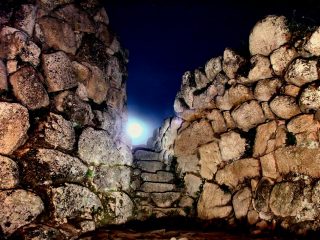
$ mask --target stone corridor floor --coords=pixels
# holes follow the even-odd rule
[[[187,230],[179,231],[175,231],[173,230],[167,231],[164,229],[159,230],[155,230],[146,232],[140,232],[129,230],[101,230],[93,234],[79,238],[79,240],[154,240],[192,240],[285,240],[306,239],[310,240],[316,239],[320,239],[315,237],[310,237],[298,238],[290,236],[286,237],[274,236],[264,236],[245,234],[222,232],[217,231],[213,232],[208,232],[186,231]]]

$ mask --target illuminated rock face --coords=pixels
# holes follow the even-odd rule
[[[109,31],[109,20],[106,12],[97,1],[85,0],[78,1],[68,0],[36,0],[17,1],[1,1],[0,7],[4,16],[0,16],[0,179],[0,238],[13,234],[20,227],[27,237],[29,230],[37,226],[40,236],[45,236],[48,232],[59,239],[70,238],[105,224],[116,224],[125,222],[132,217],[132,202],[129,196],[132,159],[131,147],[124,135],[123,131],[126,120],[126,91],[125,86],[127,57],[113,33]],[[59,232],[61,224],[67,227],[68,231]],[[51,225],[46,227],[50,219]]]
[[[137,201],[144,205],[144,212],[160,217],[168,215],[168,211],[177,215],[186,215],[208,220],[218,219],[234,223],[246,221],[257,229],[274,229],[274,222],[289,230],[304,233],[310,230],[319,230],[319,167],[319,119],[320,102],[319,77],[319,28],[309,29],[305,36],[306,31],[291,32],[288,22],[284,16],[269,16],[255,24],[250,36],[249,41],[250,59],[246,59],[227,47],[222,56],[211,58],[203,68],[186,72],[182,78],[181,89],[177,94],[174,104],[176,116],[165,121],[162,127],[158,129],[148,143],[150,154],[157,151],[158,159],[153,159],[152,163],[161,162],[163,171],[170,171],[175,178],[167,184],[175,184],[170,193],[181,192],[180,196],[172,203],[168,194],[167,208],[159,209],[150,196],[159,186],[155,185],[153,190],[149,188],[147,193],[138,185]],[[147,171],[138,166],[142,160],[140,155],[135,153],[137,173]],[[290,36],[305,37],[305,41],[298,41]],[[140,183],[144,186],[144,179],[140,177]]]

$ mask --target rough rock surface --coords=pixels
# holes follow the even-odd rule
[[[289,119],[299,114],[300,113],[300,109],[297,103],[295,98],[288,96],[277,96],[271,101],[270,106],[271,109],[273,113],[277,115],[279,117],[285,119]]]
[[[246,147],[246,140],[243,138],[241,138],[240,134],[239,134],[235,132],[231,131],[229,132],[221,135],[221,138],[219,142],[219,147],[221,152],[221,156],[223,160],[227,161],[228,160],[236,160],[241,158],[245,151]]]
[[[19,104],[11,103],[0,102],[0,154],[10,154],[19,147],[23,144],[27,137],[27,131],[29,128],[29,115],[27,109],[20,105]]]
[[[236,218],[239,219],[240,219],[247,216],[247,213],[249,209],[251,201],[251,191],[248,187],[238,191],[233,197],[232,202]]]
[[[270,15],[265,18],[257,23],[254,27],[250,35],[249,40],[249,47],[251,55],[259,54],[267,56],[274,50],[278,48],[289,41],[291,37],[291,34],[288,28],[286,18],[283,16],[276,16]]]
[[[91,192],[86,188],[78,185],[72,184],[66,184],[66,186],[55,188],[52,189],[52,196],[51,200],[54,208],[54,217],[61,219],[68,218],[70,219],[79,217],[86,219],[92,219],[92,215],[100,209],[102,209],[102,205],[100,200],[95,194]]]
[[[26,191],[21,189],[14,190],[0,191],[0,202],[1,206],[0,213],[0,222],[1,230],[6,234],[11,234],[20,227],[21,227],[33,221],[44,209],[44,205],[40,197],[31,192]]]
[[[225,185],[231,188],[232,188],[236,187],[239,183],[243,182],[246,178],[250,178],[259,177],[260,175],[260,164],[258,160],[251,158],[247,159],[244,159],[238,160],[228,165],[224,168],[218,171],[216,174],[215,180],[221,185]]]
[[[19,182],[19,171],[17,163],[15,163],[12,159],[2,156],[0,156],[0,188],[1,190],[8,189],[16,188]]]
[[[232,211],[232,207],[227,205],[231,200],[231,194],[227,192],[224,192],[218,185],[210,183],[205,183],[203,187],[203,191],[201,195],[197,206],[198,216],[199,218],[208,220],[210,219],[227,217],[231,212]]]

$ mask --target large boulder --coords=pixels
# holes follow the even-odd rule
[[[285,80],[289,83],[291,83],[299,87],[307,83],[313,82],[314,81],[318,79],[318,76],[317,61],[298,58],[291,63],[286,72],[285,76]]]
[[[238,184],[243,182],[245,179],[259,177],[260,175],[260,164],[258,160],[256,159],[250,158],[246,158],[248,159],[244,159],[238,160],[232,163],[227,165],[222,169],[217,171],[215,178],[218,184],[227,186],[230,188],[235,188]]]
[[[297,103],[295,98],[288,96],[277,96],[271,101],[270,106],[270,107],[273,113],[277,115],[279,117],[285,119],[289,119],[297,115],[301,112],[299,107]]]
[[[0,206],[1,204],[0,213],[0,226],[1,230],[4,234],[9,235],[19,228],[32,222],[44,209],[44,204],[40,197],[30,192],[20,189],[12,190],[0,191]]]
[[[202,145],[199,149],[199,153],[200,159],[199,163],[201,167],[200,168],[200,176],[206,179],[212,179],[217,170],[218,165],[222,162],[222,159],[218,143],[214,142],[204,145]]]
[[[24,107],[19,104],[2,102],[0,104],[0,154],[4,154],[6,155],[10,154],[23,144],[27,138],[27,132],[29,128],[29,117],[28,110]]]
[[[308,40],[305,46],[304,45],[304,49],[311,53],[312,55],[316,56],[320,56],[320,27],[318,27],[312,34],[310,38]]]
[[[198,216],[201,219],[208,220],[216,218],[224,218],[230,215],[232,211],[232,207],[227,205],[228,204],[230,203],[231,199],[231,195],[230,193],[223,190],[217,185],[212,183],[205,183],[203,187],[203,191],[198,202],[197,208]]]
[[[317,178],[320,177],[320,152],[319,148],[312,148],[300,147],[291,146],[287,147],[281,148],[275,151],[275,158],[277,166],[279,173],[284,174],[295,173],[308,175],[311,177]]]
[[[49,106],[49,97],[42,83],[41,79],[36,71],[33,67],[25,67],[20,69],[16,72],[10,76],[10,84],[12,85],[14,94],[19,101],[30,110],[33,110]]]
[[[63,186],[51,189],[51,196],[50,200],[53,208],[53,214],[56,219],[62,221],[66,218],[67,219],[74,219],[78,218],[87,219],[91,219],[98,211],[103,209],[102,203],[98,197],[88,189],[84,187],[78,185],[72,184],[67,184]]]
[[[247,187],[240,190],[233,196],[232,201],[233,207],[235,214],[236,218],[239,219],[246,217],[251,203],[252,198],[252,194],[250,189]]]
[[[287,19],[283,16],[278,16],[270,15],[265,18],[257,23],[254,27],[250,35],[249,40],[249,47],[251,55],[261,54],[262,55],[267,56],[274,50],[278,48],[288,42],[291,38],[291,34],[287,25]]]
[[[100,130],[95,130],[92,128],[86,128],[82,133],[79,140],[78,147],[78,152],[81,159],[88,164],[93,165],[99,165],[103,164],[107,166],[122,165],[131,165],[131,159],[127,159],[122,156],[116,146],[114,142],[112,137],[106,131]]]
[[[212,127],[208,121],[204,120],[199,121],[201,122],[194,122],[186,129],[179,133],[177,138],[176,139],[174,149],[176,157],[177,156],[181,156],[190,155],[194,154],[199,146],[203,144],[207,143],[213,140],[213,131]]]
[[[319,110],[320,108],[320,89],[316,84],[312,84],[310,85],[302,91],[299,101],[299,105],[303,111],[315,110]]]
[[[17,187],[17,186],[19,182],[19,169],[17,163],[12,160],[12,159],[2,156],[0,156],[0,188],[1,190],[6,189],[11,189]]]
[[[246,139],[241,137],[240,134],[233,131],[230,131],[230,132],[222,134],[220,137],[219,146],[221,154],[221,158],[225,161],[231,160],[235,160],[240,159],[245,152],[246,148]]]

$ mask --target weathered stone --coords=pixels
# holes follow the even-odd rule
[[[240,134],[236,133],[237,132],[230,131],[230,132],[223,134],[220,136],[219,147],[221,152],[221,156],[224,161],[241,159],[241,157],[244,153],[246,148],[246,139],[242,138],[241,138]]]
[[[131,171],[129,167],[123,166],[115,166],[111,167],[103,165],[97,167],[94,172],[93,175],[93,182],[99,192],[106,192],[118,190],[126,191],[129,189],[130,183],[130,179]]]
[[[208,179],[212,179],[217,170],[217,166],[222,162],[222,158],[220,152],[219,146],[216,142],[214,142],[204,145],[202,145],[199,149],[200,160],[199,162],[201,167],[200,168],[200,174],[202,178]]]
[[[274,153],[270,153],[264,156],[260,157],[260,161],[262,172],[262,176],[273,179],[277,179],[280,176],[277,170],[276,161],[274,155]]]
[[[320,177],[320,150],[317,148],[313,148],[297,147],[292,146],[288,147],[281,148],[275,151],[275,158],[279,173],[283,174],[296,173],[308,175],[316,178]]]
[[[255,142],[254,143],[253,156],[256,157],[264,155],[274,150],[273,148],[268,145],[272,144],[270,140],[275,137],[276,132],[277,128],[277,124],[274,120],[270,122],[266,123],[258,126],[256,130]]]
[[[218,73],[222,71],[222,57],[215,57],[217,58],[213,58],[208,61],[205,66],[205,71],[207,78],[211,81],[216,77]]]
[[[315,132],[318,130],[319,126],[319,122],[314,119],[314,115],[312,114],[303,114],[305,115],[300,115],[291,120],[287,125],[287,127],[288,131],[294,134],[300,133],[308,131],[311,132]]]
[[[13,88],[14,94],[19,101],[30,110],[33,110],[49,106],[49,97],[46,91],[36,70],[32,67],[25,67],[20,69],[12,75],[10,77],[10,82]]]
[[[175,190],[175,186],[174,184],[162,183],[158,183],[146,182],[144,183],[143,183],[140,189],[142,191],[150,193],[153,192],[168,192],[173,191]]]
[[[184,180],[185,190],[186,188],[186,193],[190,196],[194,198],[198,197],[197,195],[199,194],[200,188],[202,184],[202,180],[201,178],[196,176],[192,174],[186,174],[183,180]]]
[[[225,120],[222,114],[219,110],[215,109],[208,113],[207,118],[209,120],[211,120],[211,122],[213,129],[214,133],[221,133],[227,131],[227,127],[225,121]]]
[[[113,88],[109,88],[106,99],[106,103],[108,107],[119,112],[120,113],[124,110],[124,106],[126,101],[126,97],[125,88],[124,88],[120,90]]]
[[[244,103],[240,106],[234,110],[233,110],[231,114],[238,127],[239,128],[245,131],[247,131],[261,123],[265,122],[265,117],[261,107],[257,101],[254,100],[249,102]]]
[[[249,40],[249,47],[251,55],[261,54],[262,55],[267,56],[274,50],[278,48],[288,42],[291,38],[291,34],[288,28],[286,18],[283,16],[276,16],[270,15],[265,18],[257,23],[254,27],[250,35]]]
[[[121,155],[119,149],[116,147],[112,138],[107,132],[94,130],[93,128],[86,128],[82,133],[79,140],[78,147],[78,152],[81,159],[88,164],[99,165],[103,164],[107,166],[122,165],[131,165],[131,159],[127,159]]]
[[[64,52],[60,51],[55,53],[49,54],[42,54],[44,72],[46,76],[46,82],[48,86],[48,92],[54,92],[59,91],[71,88],[77,86],[77,81],[76,81],[72,65],[70,60]]]
[[[98,11],[97,11],[96,15],[94,17],[94,21],[97,22],[101,22],[107,25],[109,24],[109,18],[105,9],[106,8],[102,8]]]
[[[0,189],[11,189],[17,187],[17,186],[19,182],[19,171],[17,163],[16,163],[12,160],[9,158],[2,156],[0,156]]]
[[[165,166],[164,165],[162,162],[158,161],[147,160],[145,161],[137,161],[136,163],[136,167],[137,167],[143,171],[152,173],[156,173],[158,171],[163,170]]]
[[[259,177],[260,175],[260,164],[258,160],[251,158],[246,158],[248,159],[244,159],[238,160],[228,165],[222,169],[217,171],[215,179],[216,180],[218,184],[223,185],[223,184],[231,188],[235,188],[238,184],[243,182],[246,178],[250,178]]]
[[[251,190],[247,187],[240,190],[233,196],[232,201],[233,207],[235,214],[236,218],[239,219],[246,217],[251,203],[251,196],[252,198]]]
[[[65,184],[65,186],[58,187],[51,190],[52,193],[51,202],[53,209],[54,216],[59,219],[65,219],[63,218],[71,219],[78,218],[76,217],[87,219],[92,219],[92,215],[98,211],[99,209],[103,209],[100,199],[93,193],[88,189],[84,187],[78,185],[72,184]]]
[[[287,45],[285,45],[274,51],[272,53],[270,56],[270,60],[272,65],[273,70],[277,76],[283,76],[284,73],[288,66],[292,61],[292,60],[298,56],[298,54],[295,48],[290,47]]]
[[[199,122],[194,122],[186,129],[181,132],[177,137],[175,141],[174,151],[176,156],[182,156],[191,155],[195,153],[197,149],[197,147],[213,140],[213,131],[211,126],[206,120],[202,120]]]
[[[193,100],[191,108],[194,109],[212,109],[216,107],[215,103],[214,98],[217,94],[217,90],[215,86],[214,85],[210,85],[205,91],[200,94],[199,95],[196,91],[193,96]]]
[[[228,48],[226,48],[223,55],[223,64],[222,66],[223,70],[230,79],[231,79],[235,78],[240,67],[244,65],[245,61],[244,58],[243,58],[232,50]]]
[[[122,69],[121,64],[118,58],[116,57],[111,57],[109,61],[108,62],[108,66],[107,70],[108,80],[110,82],[110,86],[114,88],[119,89],[123,87],[123,76],[124,74]]]
[[[4,234],[9,235],[19,228],[33,221],[44,209],[44,205],[40,197],[39,197],[33,193],[20,189],[15,190],[0,191],[0,203],[1,207],[0,212],[0,223],[1,229]]]
[[[239,105],[254,98],[252,91],[247,87],[243,85],[239,84],[238,84],[234,86],[233,86],[225,92],[223,96],[217,96],[216,99],[216,103],[217,107],[221,110],[229,110],[235,106]]]
[[[8,89],[7,74],[7,70],[5,65],[1,59],[0,60],[0,91],[6,90]]]
[[[269,213],[270,211],[269,202],[270,196],[274,183],[274,182],[267,178],[262,178],[259,182],[256,189],[255,194],[253,201],[253,206],[256,211],[262,213]]]
[[[15,60],[7,60],[6,67],[8,75],[9,74],[16,72],[18,68],[18,62]]]
[[[296,215],[300,205],[301,197],[299,193],[299,186],[295,183],[287,182],[283,182],[275,185],[272,190],[270,197],[270,207],[273,213],[277,216],[286,217],[290,216],[294,216]]]
[[[300,113],[300,109],[297,103],[295,98],[288,96],[277,96],[271,101],[270,106],[270,107],[273,113],[277,115],[279,117],[285,119],[289,119],[299,114]]]
[[[207,220],[217,218],[224,218],[228,216],[232,211],[232,207],[230,206],[224,206],[227,205],[231,200],[231,194],[228,192],[223,191],[218,185],[211,183],[205,183],[203,187],[203,191],[198,202],[197,208],[198,216],[201,219]]]
[[[71,122],[70,122],[66,120],[61,116],[53,113],[50,113],[47,121],[45,124],[44,135],[45,133],[45,141],[51,145],[55,148],[59,147],[60,148],[67,150],[72,150],[74,146],[75,142],[75,132]]]
[[[17,29],[8,27],[3,27],[2,30],[0,34],[0,56],[1,58],[14,59],[20,54],[21,54],[26,45],[27,39],[27,35]]]
[[[40,58],[41,50],[34,42],[30,41],[28,41],[25,46],[23,50],[20,55],[21,60],[25,62],[27,62],[31,64],[35,67],[39,65],[40,61]]]
[[[43,17],[38,20],[40,27],[44,37],[45,42],[48,46],[53,48],[56,50],[61,50],[67,53],[74,54],[75,54],[77,49],[76,46],[76,38],[71,26],[65,22],[61,20],[55,18],[49,17]]]
[[[174,176],[173,173],[169,172],[162,171],[158,171],[158,172],[154,174],[155,173],[142,173],[141,176],[142,180],[148,182],[161,182],[168,183],[173,181],[174,180]]]
[[[226,75],[222,73],[218,73],[216,77],[213,81],[213,85],[216,87],[217,93],[220,97],[221,96],[224,94],[226,86],[225,87],[226,83],[230,80],[229,79]]]
[[[122,192],[110,192],[107,197],[108,201],[107,211],[110,215],[108,219],[104,219],[110,224],[123,224],[127,222],[132,217],[133,213],[133,203],[128,195]]]
[[[88,169],[79,159],[63,153],[56,150],[48,149],[37,149],[35,153],[31,152],[29,153],[27,158],[24,162],[24,181],[36,185],[46,185],[54,183],[58,183],[66,181],[69,182],[81,182],[86,176]]]
[[[16,13],[16,15],[14,23],[14,27],[18,29],[22,30],[27,33],[28,33],[29,37],[33,35],[34,25],[35,27],[36,13],[37,7],[33,5],[29,4],[22,4],[19,9]]]
[[[200,169],[199,166],[199,160],[197,155],[189,155],[187,156],[182,156],[177,158],[177,170],[181,176],[186,173],[198,173]]]
[[[74,124],[82,126],[92,124],[93,116],[94,118],[92,111],[91,106],[87,103],[81,100],[78,96],[71,92],[67,91],[66,91],[57,95],[54,100],[56,109],[61,112],[64,112],[69,120],[73,122]]]
[[[284,88],[284,94],[289,96],[296,97],[299,95],[300,89],[300,88],[294,85],[286,85]]]
[[[61,5],[67,4],[72,2],[75,0],[39,0],[39,3],[41,7],[42,8],[48,11],[50,11],[57,7]]]
[[[27,137],[27,131],[29,128],[29,117],[28,110],[19,104],[14,103],[10,103],[0,102],[0,154],[9,155],[24,143]]]
[[[110,47],[113,41],[114,37],[114,36],[110,31],[109,26],[107,26],[104,24],[99,23],[96,25],[98,25],[97,27],[95,36],[102,42],[103,42],[105,46]]]
[[[89,78],[85,81],[85,85],[87,90],[88,97],[94,101],[96,103],[100,104],[106,99],[109,88],[109,86],[108,86],[105,78],[105,74],[97,67],[96,66],[92,66],[89,64],[84,63],[84,65],[90,69],[91,74]]]
[[[134,154],[134,158],[140,160],[148,160],[159,161],[160,159],[160,153],[156,152],[149,150],[151,151],[145,150],[136,150]]]
[[[117,116],[119,115],[114,111],[110,109],[102,111],[96,110],[94,112],[96,124],[97,127],[106,131],[111,135],[117,136],[121,132],[122,128],[122,120],[121,116]]]
[[[272,120],[276,119],[276,116],[275,115],[270,108],[269,104],[267,103],[269,102],[262,102],[261,105],[261,107],[264,113],[266,119],[268,120]]]
[[[302,91],[299,101],[299,105],[303,111],[314,110],[319,110],[320,108],[320,87],[317,86],[312,84]]]
[[[273,76],[273,72],[271,66],[271,64],[269,58],[259,55],[254,55],[250,60],[251,64],[253,65],[251,70],[249,71],[248,78],[250,83],[256,82],[257,81],[263,79],[271,78]]]
[[[223,116],[225,120],[226,125],[228,129],[232,129],[236,128],[236,124],[233,119],[230,112],[228,111],[224,111],[223,114]]]
[[[196,69],[194,73],[194,77],[197,88],[198,89],[202,89],[206,87],[210,81],[202,71],[198,69]]]
[[[257,223],[259,219],[259,213],[257,211],[253,210],[249,210],[247,216],[247,220],[250,225],[253,225]]]
[[[320,181],[317,181],[312,190],[312,202],[316,203],[314,204],[320,205]]]
[[[73,4],[69,4],[62,7],[55,11],[54,14],[61,18],[70,24],[71,27],[76,31],[90,33],[94,33],[95,29],[93,21],[89,18],[88,14],[85,11],[81,10]]]
[[[312,34],[308,41],[304,47],[304,49],[311,53],[312,55],[316,56],[320,56],[320,28],[318,27]]]
[[[180,197],[181,193],[177,192],[169,192],[165,193],[152,193],[151,196],[152,201],[156,204],[157,207],[166,208],[167,208],[171,207],[173,203],[177,201]]]
[[[313,82],[314,81],[318,79],[317,63],[318,62],[314,60],[300,59],[300,58],[293,61],[288,68],[285,75],[285,80],[289,83],[291,83],[299,87],[307,83]]]
[[[282,85],[282,81],[280,79],[276,78],[272,79],[265,79],[258,82],[255,88],[254,93],[255,98],[260,101],[269,101],[279,90]]]

